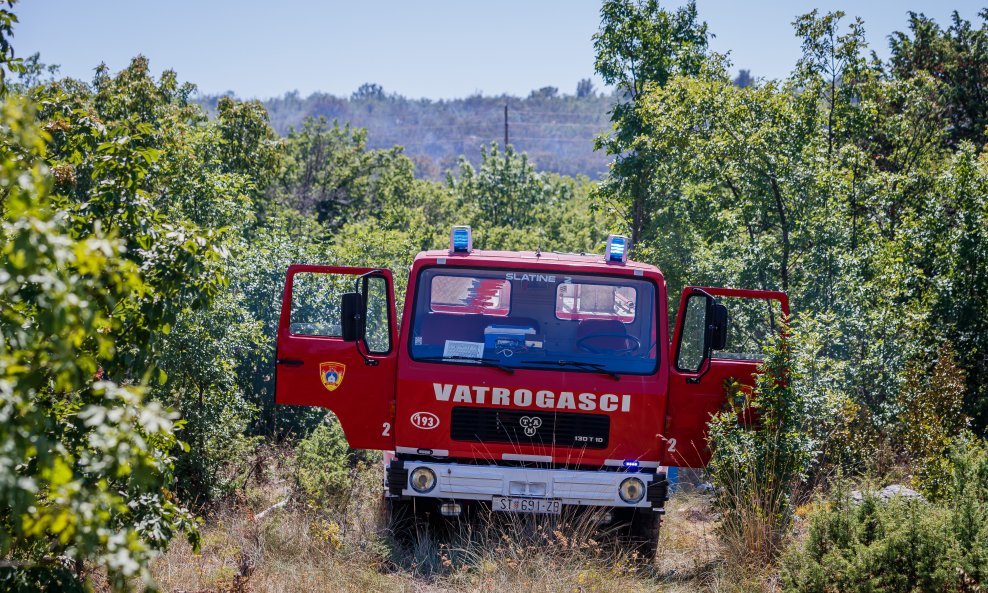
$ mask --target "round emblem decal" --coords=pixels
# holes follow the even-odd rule
[[[420,429],[429,430],[436,428],[440,423],[438,416],[429,412],[414,412],[410,418],[411,424],[415,427]]]

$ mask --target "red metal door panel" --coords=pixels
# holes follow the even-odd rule
[[[726,403],[725,381],[733,379],[752,387],[760,360],[732,359],[721,357],[715,351],[708,365],[704,364],[698,371],[678,368],[680,345],[684,338],[684,324],[686,320],[688,301],[691,296],[706,294],[716,297],[729,297],[733,300],[742,299],[751,299],[769,302],[777,302],[782,315],[789,316],[788,297],[784,292],[705,287],[686,287],[682,294],[675,332],[669,354],[670,371],[668,404],[665,426],[662,436],[666,446],[663,458],[663,465],[698,468],[707,466],[711,454],[707,442],[707,425],[712,415],[723,409]],[[731,318],[732,325],[739,321]],[[733,312],[728,306],[729,316]]]
[[[329,409],[338,417],[349,444],[352,448],[390,450],[394,447],[395,374],[397,355],[397,337],[392,274],[390,270],[308,265],[291,265],[287,273],[277,340],[276,400],[279,404],[317,406]],[[373,273],[369,281],[381,288],[369,297],[380,321],[370,350],[362,342],[358,351],[356,343],[343,341],[339,326],[339,296],[345,291],[353,291],[358,276]],[[368,324],[373,322],[369,311]],[[364,360],[363,352],[370,362]]]

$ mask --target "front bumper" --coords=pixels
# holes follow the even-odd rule
[[[571,470],[463,464],[428,461],[409,461],[393,459],[387,467],[385,487],[390,496],[407,496],[440,499],[490,501],[496,496],[560,499],[563,505],[624,508],[650,508],[661,512],[668,497],[668,485],[665,472],[650,473],[642,472]],[[409,476],[414,469],[425,466],[431,469],[437,476],[436,486],[428,493],[419,493],[409,486]],[[619,485],[629,477],[636,477],[646,484],[646,495],[640,502],[633,504],[626,503],[619,497]]]

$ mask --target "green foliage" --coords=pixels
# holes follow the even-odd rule
[[[956,365],[952,344],[947,343],[942,346],[938,357],[930,373],[918,361],[910,361],[904,371],[905,377],[899,397],[899,406],[901,410],[902,441],[911,458],[919,468],[914,480],[927,496],[936,499],[944,497],[950,481],[950,466],[948,455],[953,438],[967,427],[968,421],[963,412],[963,399],[965,391],[965,372]]]
[[[968,140],[979,146],[986,144],[988,123],[988,106],[984,90],[988,80],[988,70],[983,66],[988,59],[988,11],[983,10],[978,14],[982,21],[979,27],[974,27],[970,22],[960,18],[956,10],[952,16],[950,26],[945,30],[926,15],[909,12],[909,33],[897,32],[892,35],[890,45],[891,53],[890,62],[892,74],[900,78],[907,78],[918,72],[926,72],[944,83],[940,88],[939,102],[944,105],[948,122],[948,141],[952,146]]]
[[[950,550],[949,535],[945,526],[947,516],[942,511],[917,500],[897,499],[885,504],[869,494],[861,503],[854,503],[844,491],[843,496],[817,511],[811,518],[805,549],[786,558],[782,572],[785,591],[824,593],[832,591],[853,592],[879,591],[892,593],[937,592],[955,589],[960,584],[948,558]]]
[[[518,154],[510,145],[501,155],[495,142],[488,149],[482,149],[482,163],[477,171],[465,158],[461,158],[457,175],[447,174],[447,183],[452,191],[460,198],[461,210],[477,212],[467,221],[474,226],[496,226],[512,228],[537,228],[547,214],[569,198],[567,185],[553,183],[548,175],[537,172],[525,154]]]
[[[11,10],[18,0],[4,0],[0,5],[0,96],[6,94],[8,82],[7,78],[9,73],[19,73],[23,71],[23,61],[15,57],[10,38],[13,36],[13,25],[17,23],[19,18]]]
[[[286,139],[286,165],[276,186],[283,201],[306,213],[315,213],[320,221],[335,229],[346,223],[356,213],[379,211],[386,203],[401,201],[413,181],[413,165],[398,146],[389,150],[367,150],[367,131],[334,122],[331,129],[324,118],[314,119],[308,118],[299,130],[292,129]]]
[[[0,234],[0,438],[3,449],[0,466],[0,554],[28,572],[14,578],[47,580],[35,567],[52,566],[61,558],[81,563],[87,561],[106,570],[113,588],[122,590],[133,575],[147,578],[147,563],[153,552],[163,549],[174,535],[185,530],[195,543],[198,534],[192,515],[176,504],[167,489],[172,480],[175,416],[156,404],[142,402],[143,389],[107,380],[105,370],[119,354],[120,334],[129,318],[118,314],[133,297],[149,290],[136,265],[124,256],[124,243],[96,226],[89,235],[77,238],[72,220],[51,195],[52,179],[43,158],[48,137],[35,126],[32,111],[16,100],[4,104],[2,137],[0,141],[0,185],[3,189],[3,216]]]
[[[810,516],[807,537],[787,554],[782,571],[784,590],[795,592],[905,592],[978,591],[988,579],[988,458],[985,442],[964,436],[955,442],[947,472],[949,498],[938,505],[918,499],[893,498],[885,501],[868,492],[856,501],[845,487],[838,488],[830,500],[817,504]]]
[[[32,87],[42,84],[46,84],[52,82],[60,70],[60,66],[52,64],[46,64],[41,61],[40,53],[36,52],[22,61],[17,83],[7,85],[10,89],[22,94]]]
[[[194,87],[179,83],[174,73],[165,71],[157,81],[151,76],[146,58],[139,57],[115,77],[100,68],[92,87],[63,81],[34,88],[30,93],[41,107],[40,118],[52,137],[46,158],[55,174],[58,206],[68,216],[74,235],[85,236],[103,228],[122,239],[122,256],[134,265],[143,286],[120,303],[113,315],[121,325],[115,357],[103,363],[108,376],[135,381],[151,378],[149,396],[179,410],[187,420],[184,436],[194,449],[177,451],[180,492],[187,501],[206,502],[229,486],[222,473],[229,464],[243,464],[256,439],[242,437],[256,417],[256,405],[247,400],[252,379],[238,375],[242,359],[255,355],[270,338],[261,333],[261,324],[250,317],[243,296],[228,290],[232,254],[241,255],[257,213],[270,210],[263,193],[279,163],[276,140],[262,107],[255,103],[222,102],[219,116],[211,122],[188,98]]]
[[[734,558],[755,564],[770,560],[777,554],[792,523],[794,498],[813,458],[812,442],[807,427],[809,419],[800,376],[797,372],[790,339],[777,338],[776,342],[767,346],[755,387],[749,393],[736,379],[727,385],[730,407],[712,417],[709,427],[709,439],[712,455],[708,468],[712,481],[717,488],[717,505],[724,514],[720,528]]]
[[[949,491],[947,505],[951,512],[950,529],[955,539],[955,556],[959,565],[959,573],[966,586],[976,582],[982,585],[988,582],[988,442],[963,434],[953,442],[950,454],[949,474],[952,478]]]
[[[708,35],[706,24],[698,20],[695,2],[691,1],[672,12],[660,7],[658,0],[606,0],[601,9],[601,28],[593,37],[596,56],[595,67],[606,83],[616,86],[625,98],[610,111],[614,133],[597,138],[596,147],[615,157],[609,173],[598,190],[600,199],[622,209],[630,224],[632,243],[637,246],[652,223],[652,211],[656,204],[669,197],[652,193],[652,184],[664,184],[662,162],[667,155],[651,150],[636,141],[643,131],[643,123],[639,108],[643,95],[650,86],[664,87],[675,75],[691,76],[699,73],[706,63]]]
[[[169,333],[162,337],[162,355],[157,364],[167,377],[160,389],[179,410],[186,422],[184,435],[192,448],[188,454],[180,456],[177,472],[182,478],[175,486],[182,498],[191,502],[204,503],[229,491],[245,469],[260,438],[248,436],[250,426],[257,415],[257,405],[247,399],[250,385],[242,385],[238,369],[243,362],[255,358],[267,339],[262,332],[261,323],[247,315],[243,295],[227,291],[218,296],[210,306],[198,311],[190,311],[181,315]]]
[[[59,84],[36,88],[31,94],[41,107],[39,118],[52,137],[45,159],[56,173],[58,206],[68,214],[75,236],[85,236],[99,229],[112,230],[124,243],[123,255],[138,268],[145,287],[115,313],[125,328],[118,341],[119,354],[107,369],[111,375],[140,379],[151,372],[160,353],[158,337],[166,334],[183,310],[204,307],[223,285],[222,266],[226,252],[221,244],[222,224],[235,220],[237,207],[242,201],[239,181],[217,176],[202,166],[202,156],[194,154],[185,143],[203,121],[200,111],[186,102],[192,87],[175,83],[174,73],[166,72],[158,83],[151,78],[145,58],[138,58],[114,78],[100,71],[92,88]]]
[[[856,401],[844,389],[845,385],[842,379],[854,362],[827,355],[842,340],[841,327],[830,314],[812,317],[804,317],[791,327],[795,362],[808,418],[814,419],[807,426],[815,456],[812,471],[819,473],[838,467],[853,473],[864,472],[875,468],[869,461],[875,460],[877,445],[881,442],[869,409]]]
[[[357,465],[361,463],[372,463],[378,456],[376,452],[356,451],[349,448],[341,427],[335,419],[331,416],[317,426],[309,436],[299,442],[296,451],[296,467],[295,476],[298,487],[307,503],[317,508],[334,508],[345,504],[352,493]]]
[[[635,129],[629,128],[624,150],[657,157],[649,163],[650,182],[641,189],[642,174],[622,168],[620,156],[597,194],[599,206],[612,206],[616,195],[647,205],[648,221],[625,208],[615,208],[628,226],[641,228],[637,257],[657,264],[664,272],[673,294],[685,284],[746,286],[787,291],[803,326],[818,328],[827,336],[818,349],[813,386],[831,416],[821,423],[836,432],[852,427],[886,432],[899,421],[903,371],[910,360],[933,360],[944,341],[955,343],[958,363],[967,375],[965,409],[980,432],[988,422],[987,382],[988,253],[985,218],[988,207],[988,165],[973,144],[949,144],[951,85],[959,84],[922,69],[908,70],[868,58],[861,21],[844,22],[842,13],[812,13],[799,17],[795,24],[804,52],[792,76],[780,81],[760,81],[742,88],[732,83],[725,60],[712,55],[685,74],[675,73],[644,87],[634,102]],[[830,447],[828,456],[861,468],[866,450],[855,447]],[[974,51],[971,58],[987,69],[988,57]],[[601,31],[617,30],[627,24],[613,25],[605,20]],[[825,446],[841,444],[821,434]],[[632,18],[621,13],[607,18]]]

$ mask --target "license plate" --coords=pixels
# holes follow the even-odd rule
[[[517,497],[494,497],[492,501],[492,506],[494,511],[503,512],[509,512],[533,514],[552,514],[557,515],[561,513],[561,501],[557,499],[523,498]]]

